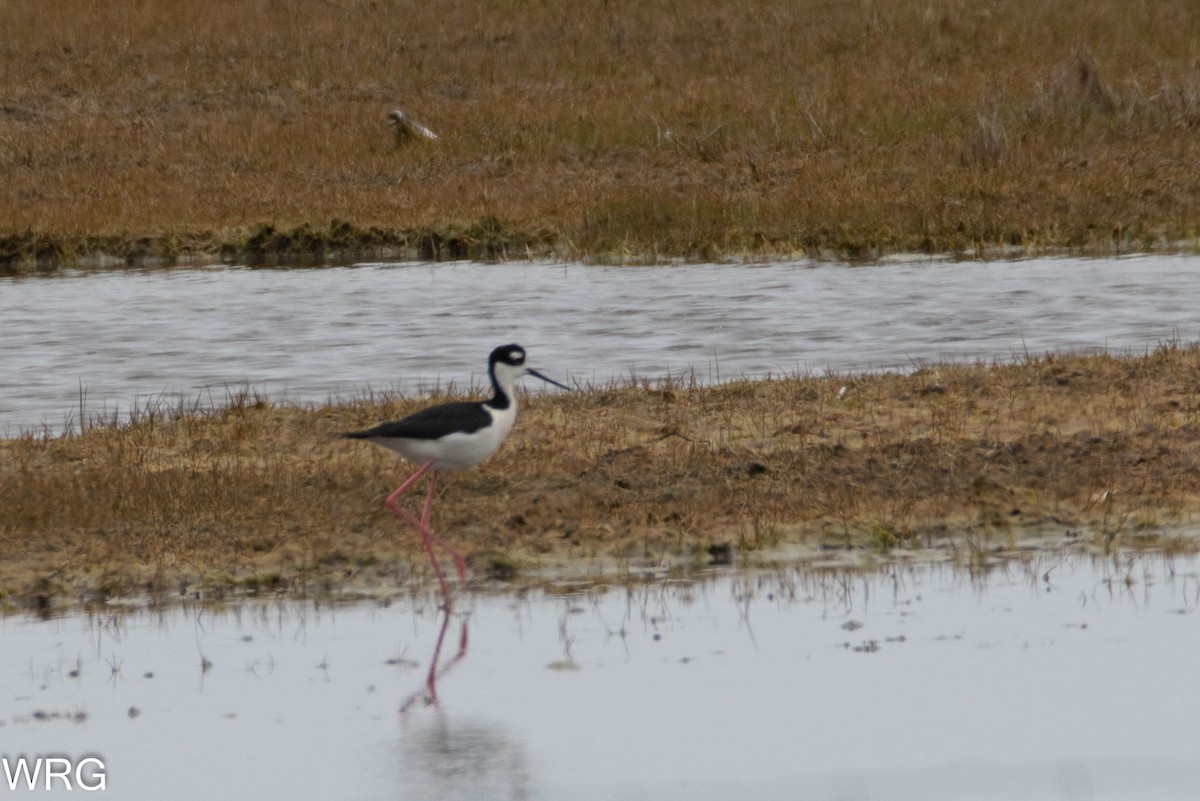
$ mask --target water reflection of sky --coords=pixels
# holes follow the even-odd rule
[[[272,397],[308,402],[395,386],[410,392],[435,383],[465,386],[483,381],[486,353],[511,340],[527,346],[535,363],[553,376],[600,384],[632,375],[656,377],[693,371],[703,381],[747,375],[911,367],[914,363],[944,359],[1011,359],[1015,354],[1104,348],[1139,351],[1169,339],[1200,340],[1200,321],[1194,308],[1197,257],[1144,257],[1116,260],[1038,260],[1009,263],[907,263],[855,268],[797,263],[759,266],[703,265],[619,268],[540,264],[404,264],[294,271],[226,269],[135,272],[0,281],[0,433],[45,424],[57,431],[79,408],[81,388],[90,414],[123,410],[164,396],[169,402],[222,402],[228,390],[248,385]]]
[[[1149,555],[1131,560],[1040,557],[977,580],[946,566],[893,568],[869,576],[793,571],[570,595],[474,596],[451,622],[446,657],[457,649],[459,627],[469,625],[469,653],[437,682],[440,704],[398,709],[421,685],[441,622],[435,609],[408,603],[318,609],[300,604],[249,605],[217,613],[192,609],[104,620],[0,621],[0,753],[102,755],[112,791],[127,799],[189,798],[722,799],[1192,798],[1200,780],[1200,696],[1194,690],[1200,655],[1195,635],[1200,560]]]

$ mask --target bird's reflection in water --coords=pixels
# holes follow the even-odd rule
[[[459,664],[467,655],[469,639],[469,616],[464,616],[460,625],[458,651],[443,664],[439,664],[442,652],[450,626],[453,611],[452,604],[447,603],[443,609],[441,625],[424,686],[405,699],[400,708],[402,716],[420,701],[428,705],[438,704],[437,680]]]
[[[519,801],[533,797],[529,759],[521,742],[502,726],[482,720],[453,720],[441,706],[436,682],[465,659],[469,641],[469,616],[464,616],[457,633],[458,650],[443,662],[442,653],[453,628],[452,607],[443,608],[442,621],[424,685],[405,700],[400,709],[403,732],[400,741],[401,786],[418,797],[480,801],[491,799],[509,799]],[[430,707],[433,714],[408,714],[417,706]]]
[[[436,715],[416,715],[407,719],[399,743],[400,788],[402,797],[473,801],[490,801],[495,798],[521,801],[535,797],[533,773],[525,744],[514,733],[498,723],[473,717],[455,718],[439,708]]]

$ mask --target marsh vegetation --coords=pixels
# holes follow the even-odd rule
[[[933,364],[906,374],[809,375],[707,386],[678,382],[592,388],[588,393],[528,398],[514,434],[497,455],[478,468],[446,476],[435,507],[434,527],[471,553],[473,581],[511,580],[561,568],[684,569],[731,557],[752,564],[799,547],[857,558],[936,551],[969,567],[1033,537],[1100,551],[1121,545],[1190,550],[1196,539],[1188,534],[1200,502],[1200,349],[1166,346],[1144,356],[1047,356],[1009,365]],[[99,601],[118,596],[176,597],[185,592],[335,594],[415,585],[430,578],[418,540],[383,505],[383,499],[411,469],[390,453],[334,438],[337,433],[406,414],[429,400],[383,395],[320,408],[276,405],[248,394],[215,411],[146,408],[131,421],[97,421],[81,434],[30,433],[0,443],[0,548],[0,594],[13,606]]]
[[[682,257],[714,259],[804,254],[868,257],[894,251],[969,254],[1060,249],[1097,253],[1196,247],[1200,176],[1200,70],[1196,47],[1197,11],[1185,0],[1152,3],[924,0],[805,2],[699,0],[568,5],[495,0],[479,3],[412,3],[401,0],[198,2],[182,18],[175,3],[153,0],[138,4],[95,2],[84,11],[58,3],[14,2],[0,6],[0,178],[0,263],[50,265],[104,253],[124,261],[211,259],[317,261],[360,254],[519,259],[529,254],[613,261]],[[440,140],[398,146],[385,117],[398,105],[440,133]]]

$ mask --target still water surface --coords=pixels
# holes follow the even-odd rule
[[[51,620],[0,619],[0,754],[96,755],[104,760],[109,794],[124,799],[623,799],[1122,799],[1193,799],[1200,784],[1200,656],[1196,644],[1200,560],[1149,554],[1096,560],[1080,556],[1033,555],[980,577],[946,565],[890,567],[868,574],[799,569],[579,592],[469,596],[450,620],[443,664],[457,653],[464,626],[469,632],[468,652],[437,681],[439,703],[402,706],[420,693],[440,627],[440,614],[432,604],[411,601],[323,608],[301,603],[250,603],[221,611],[185,609]],[[20,790],[12,798],[44,797]]]
[[[1174,338],[1200,340],[1200,258],[1180,256],[1095,260],[1036,260],[1008,263],[906,263],[854,268],[798,263],[614,268],[555,264],[387,264],[313,270],[209,269],[95,274],[0,281],[0,435],[44,425],[57,432],[78,413],[82,387],[88,417],[157,401],[221,403],[229,392],[248,386],[273,398],[312,403],[392,387],[409,393],[452,381],[461,388],[485,381],[484,361],[490,348],[513,340],[528,347],[535,366],[560,379],[603,384],[632,375],[659,377],[693,372],[702,381],[769,374],[897,368],[944,359],[1010,359],[1025,352],[1114,350],[1140,352]]]

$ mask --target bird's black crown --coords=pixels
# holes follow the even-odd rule
[[[525,351],[522,347],[516,344],[511,344],[495,348],[490,355],[489,366],[493,366],[498,363],[503,363],[513,366],[520,366],[524,364],[526,356]]]

